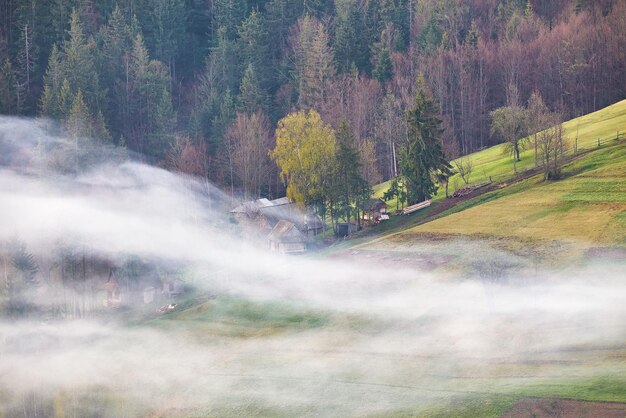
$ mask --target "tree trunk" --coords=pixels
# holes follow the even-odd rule
[[[537,137],[537,133],[535,133],[534,136],[534,155],[535,167],[538,167],[538,150]]]

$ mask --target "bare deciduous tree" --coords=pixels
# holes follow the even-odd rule
[[[520,161],[520,151],[523,150],[527,123],[526,120],[526,109],[517,105],[512,105],[499,108],[491,112],[492,123],[491,130],[493,135],[502,137],[505,141],[505,151],[509,154],[513,154],[513,161],[514,173],[517,174],[517,162]]]
[[[545,115],[549,113],[549,110],[543,100],[541,93],[536,89],[531,95],[528,102],[527,115],[529,133],[533,133],[533,139],[535,159],[535,166],[539,167],[538,140],[538,136],[539,132],[546,128],[547,128]]]
[[[566,141],[563,137],[562,120],[561,116],[557,113],[551,113],[543,116],[542,118],[549,127],[545,129],[537,134],[538,146],[538,151],[541,158],[544,170],[544,180],[557,179],[560,177],[563,158],[566,148]]]
[[[186,136],[176,136],[171,144],[165,160],[166,167],[172,170],[188,174],[199,177],[206,177],[208,173],[209,159],[205,140],[201,139],[197,144],[190,138]]]
[[[467,186],[469,183],[471,174],[473,170],[473,162],[468,156],[457,159],[454,163],[456,167],[459,174]]]
[[[246,196],[260,196],[262,187],[267,184],[274,166],[269,158],[268,150],[273,148],[273,138],[270,132],[270,122],[265,113],[259,111],[250,115],[239,113],[228,129],[226,135],[226,139],[229,144],[231,158],[229,162],[231,170],[242,186]]]

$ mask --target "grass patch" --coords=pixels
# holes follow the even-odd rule
[[[539,175],[464,202],[441,214],[438,219],[411,229],[406,233],[424,232],[471,235],[479,234],[528,238],[584,241],[600,244],[622,244],[626,239],[626,229],[614,227],[623,224],[623,214],[626,210],[626,142],[609,148],[603,148],[588,154],[564,168],[565,179],[553,182],[543,182]]]
[[[474,184],[491,180],[500,185],[499,189],[465,201],[437,215],[437,220],[418,227],[413,231],[452,234],[471,234],[508,235],[526,238],[579,240],[605,244],[623,244],[626,240],[625,228],[611,228],[612,225],[624,226],[621,215],[626,209],[626,142],[609,142],[601,148],[597,148],[597,140],[616,136],[617,132],[626,130],[626,99],[611,106],[564,123],[564,135],[571,149],[577,141],[578,152],[588,152],[564,167],[564,179],[556,182],[543,182],[541,174],[508,185],[513,176],[512,157],[504,153],[504,145],[498,145],[469,155],[474,167],[470,181]],[[530,145],[521,155],[521,161],[517,164],[519,173],[535,168],[534,151]],[[450,178],[450,193],[465,185],[458,174]],[[385,230],[379,230],[380,234],[402,229],[409,229],[411,222],[404,225],[390,223]],[[374,197],[381,197],[389,187],[390,181],[374,186]],[[442,189],[433,198],[433,207],[446,196]],[[393,200],[387,202],[391,211],[395,210],[397,201]],[[413,223],[418,223],[428,214],[423,214]]]
[[[608,376],[572,381],[553,381],[521,387],[512,387],[499,393],[487,394],[489,393],[455,397],[437,402],[433,405],[425,408],[421,405],[417,405],[414,409],[406,408],[379,414],[371,415],[372,418],[406,418],[410,417],[429,418],[470,418],[479,417],[484,418],[499,417],[512,407],[517,401],[528,398],[550,398],[597,402],[626,402],[626,379]]]
[[[187,309],[166,314],[149,323],[153,326],[168,328],[177,328],[200,333],[238,337],[268,335],[287,330],[309,329],[324,326],[330,321],[330,315],[324,312],[299,308],[283,302],[264,302],[234,297],[221,297]]]
[[[587,401],[620,402],[626,402],[626,378],[614,376],[604,376],[587,379],[560,381],[557,380],[515,389],[515,394],[520,396],[520,398],[527,397],[556,398],[569,399]]]

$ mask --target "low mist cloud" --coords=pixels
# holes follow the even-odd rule
[[[172,315],[129,325],[119,318],[51,321],[5,319],[0,322],[0,410],[9,413],[71,393],[79,403],[102,405],[101,415],[192,415],[198,412],[217,415],[356,416],[404,408],[422,408],[450,397],[497,392],[493,387],[559,379],[585,378],[599,374],[624,373],[626,367],[610,350],[623,353],[626,328],[626,290],[622,265],[584,265],[530,274],[522,268],[505,271],[506,280],[488,280],[461,270],[453,272],[429,269],[410,263],[371,263],[350,252],[334,258],[277,256],[269,252],[265,240],[242,239],[226,215],[233,201],[212,185],[141,163],[119,151],[90,141],[85,153],[93,163],[69,167],[57,164],[75,151],[61,135],[53,135],[47,121],[0,117],[0,243],[17,238],[38,255],[52,253],[59,244],[82,248],[112,262],[129,254],[151,262],[181,266],[194,277],[193,287],[212,296],[189,317]],[[483,245],[461,240],[448,243],[458,252],[510,258],[508,265],[518,266],[523,260],[498,250],[486,251]],[[244,315],[221,300],[248,301],[257,311]],[[255,315],[263,317],[264,309],[277,311],[256,329]],[[84,395],[91,391],[100,394],[97,401]],[[48,150],[56,161],[47,160]],[[215,316],[202,317],[204,310]]]

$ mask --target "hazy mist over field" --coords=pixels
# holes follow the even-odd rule
[[[421,269],[412,264],[375,263],[360,259],[358,252],[331,257],[290,257],[271,254],[265,242],[243,238],[228,220],[231,198],[209,184],[144,164],[118,150],[80,139],[81,145],[52,133],[46,121],[0,117],[0,243],[18,239],[43,262],[60,245],[87,248],[91,254],[115,263],[130,254],[148,262],[185,271],[197,292],[211,297],[195,311],[168,314],[151,321],[127,323],[114,316],[66,320],[5,317],[0,322],[0,415],[21,411],[35,417],[31,404],[55,398],[67,413],[81,405],[105,416],[213,414],[217,415],[356,416],[405,408],[425,408],[444,399],[482,393],[507,393],[507,385],[581,379],[602,375],[624,375],[626,364],[610,350],[623,352],[626,323],[626,286],[622,264],[584,263],[542,271],[512,268],[487,275],[488,269]],[[475,254],[480,265],[525,265],[520,257],[482,243],[460,240],[449,243],[465,257]],[[33,300],[45,307],[52,300],[41,295],[42,281]],[[6,280],[6,272],[0,272],[0,285]]]

